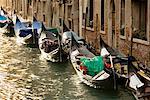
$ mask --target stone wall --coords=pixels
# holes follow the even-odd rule
[[[70,29],[78,33],[79,33],[79,1],[77,0],[66,0],[65,4],[64,5],[63,0],[31,0],[31,3],[30,0],[0,0],[1,2],[0,7],[1,5],[4,9],[8,11],[8,7],[12,13],[14,9],[15,10],[17,14],[21,16],[26,19],[31,19],[33,15],[39,20],[44,22],[43,23],[48,27],[57,27],[61,29],[62,29],[63,26],[62,25],[60,26],[61,23],[64,22],[59,20],[65,20],[65,23],[68,27],[71,26]]]
[[[121,36],[120,33],[120,27],[121,9],[121,0],[104,0],[105,4],[105,12],[104,14],[105,18],[104,23],[105,21],[104,29],[105,27],[105,31],[101,31],[100,26],[102,25],[98,24],[96,27],[97,20],[96,19],[96,14],[98,14],[98,21],[99,23],[101,22],[100,17],[101,19],[101,12],[100,14],[101,8],[101,0],[93,0],[94,4],[94,27],[92,30],[88,28],[87,27],[85,32],[85,26],[82,26],[82,32],[81,35],[83,36],[82,34],[85,34],[85,37],[88,42],[92,42],[94,46],[97,45],[100,45],[95,41],[99,41],[95,39],[100,35],[105,39],[105,42],[109,44],[109,45],[119,49],[122,52],[127,55],[130,53],[131,41],[130,42],[133,31],[132,28],[132,0],[125,0],[125,36]],[[146,17],[148,18],[147,23],[147,35],[148,40],[146,41],[145,41],[138,39],[133,39],[133,56],[134,56],[139,60],[144,63],[146,62],[150,63],[150,17]],[[150,16],[150,9],[149,11],[150,5],[150,0],[147,0],[148,4],[147,2],[148,9],[147,7],[147,16]],[[114,18],[113,20],[112,11],[113,7],[112,5],[114,1],[115,9],[115,13]],[[115,32],[116,33],[112,34],[112,29],[113,29],[112,25],[114,22],[114,26]],[[98,32],[96,32],[96,28],[98,27]],[[113,40],[112,41],[112,36],[115,39]],[[136,8],[137,7],[133,8],[136,9]],[[82,23],[82,21],[79,22]],[[97,47],[99,46],[95,46]],[[150,64],[149,65],[150,67]]]

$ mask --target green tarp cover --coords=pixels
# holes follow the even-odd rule
[[[102,71],[104,69],[104,65],[102,56],[96,56],[90,59],[86,58],[81,58],[80,60],[85,67],[86,65],[88,72],[87,70],[87,74],[94,76],[95,75]]]

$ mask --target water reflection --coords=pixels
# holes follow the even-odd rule
[[[15,40],[16,42],[15,37],[7,37],[1,33],[0,34],[0,100],[32,100],[125,100],[129,99],[130,100],[134,100],[131,94],[125,90],[120,88],[117,92],[98,89],[91,88],[80,82],[78,77],[75,72],[70,62],[60,63],[53,63],[44,61],[40,59],[40,52],[38,49],[34,48],[30,48],[16,45]]]

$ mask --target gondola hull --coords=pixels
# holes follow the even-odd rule
[[[11,21],[9,17],[8,18],[8,13],[5,11],[4,10],[1,6],[0,13],[0,28],[7,29],[10,24],[11,26]]]
[[[129,72],[129,81],[127,86],[129,90],[131,90],[133,94],[137,100],[149,100],[150,98],[150,72],[147,72],[141,69],[140,67],[136,66],[137,64],[135,66],[135,63],[138,63],[134,61],[132,65],[133,66],[132,71]]]
[[[41,53],[41,57],[48,61],[55,62],[59,62],[60,61],[59,56],[59,50],[57,49],[52,52],[48,53],[45,52],[44,49],[40,49]]]
[[[150,71],[148,70],[146,70],[146,65],[144,68],[140,67],[140,65],[136,59],[132,56],[126,57],[126,56],[122,54],[118,51],[110,47],[105,43],[104,42],[101,38],[100,41],[101,39],[101,43],[100,43],[102,48],[105,48],[109,54],[114,56],[113,63],[114,61],[114,66],[116,71],[115,72],[118,77],[118,80],[132,92],[134,96],[137,100],[149,100],[150,98]],[[144,71],[145,70],[147,71]]]
[[[0,28],[7,28],[8,24],[9,24],[8,21],[7,17],[0,15]]]
[[[7,23],[0,22],[0,28],[2,28],[7,27]]]
[[[48,61],[55,62],[59,62],[67,60],[67,56],[68,56],[62,49],[61,51],[60,45],[60,41],[57,35],[55,34],[58,34],[58,30],[56,28],[52,29],[54,28],[50,29],[46,29],[42,31],[44,32],[41,32],[39,40],[39,48],[41,52],[41,57]],[[56,44],[55,42],[56,40]],[[50,44],[51,42],[51,46]]]
[[[81,81],[82,82],[91,87],[98,88],[110,89],[114,89],[114,85],[112,72],[110,69],[109,71],[103,70],[94,76],[89,75],[84,73],[82,69],[81,71],[80,65],[78,65],[77,61],[79,61],[78,57],[79,58],[82,57],[86,57],[88,56],[77,56],[81,54],[78,50],[79,49],[75,49],[75,50],[71,52],[70,56],[72,65],[73,65],[73,67],[75,70]],[[88,54],[89,52],[89,56],[90,54],[92,58],[94,55],[90,52],[83,46],[84,51]],[[84,55],[83,52],[81,53]]]
[[[79,67],[75,62],[74,63],[72,59],[71,62],[73,66],[73,67],[75,70],[81,81],[82,82],[91,87],[105,89],[113,89],[113,77],[112,76],[108,76],[110,75],[108,74],[104,71],[103,73],[106,73],[104,74],[103,74],[105,78],[106,76],[106,79],[100,80],[92,80],[92,77],[87,75],[85,75],[81,72],[83,71],[80,71]],[[103,77],[102,75],[101,77]]]
[[[16,18],[16,23],[14,28],[16,37],[17,37],[17,44],[23,45],[21,44],[25,44],[29,45],[27,44],[31,45],[30,44],[38,46],[36,45],[38,45],[38,41],[39,35],[41,31],[42,25],[40,22],[34,21],[33,20],[32,26],[30,22],[21,22],[18,18],[17,16]]]
[[[38,44],[36,43],[38,40],[38,34],[36,29],[33,30],[32,28],[27,28],[29,29],[23,29],[19,30],[16,32],[15,33],[15,34],[17,38],[17,43],[20,44]],[[33,34],[34,34],[34,35],[33,36]]]

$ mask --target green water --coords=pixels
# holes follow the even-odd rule
[[[16,41],[15,37],[7,37],[1,33],[0,34],[0,100],[134,100],[134,99],[130,92],[129,92],[123,88],[119,87],[118,91],[108,90],[96,89],[89,87],[82,83],[81,83],[72,66],[70,62],[60,63],[53,63],[44,61],[40,59],[40,52],[38,49],[21,46],[16,45]]]

